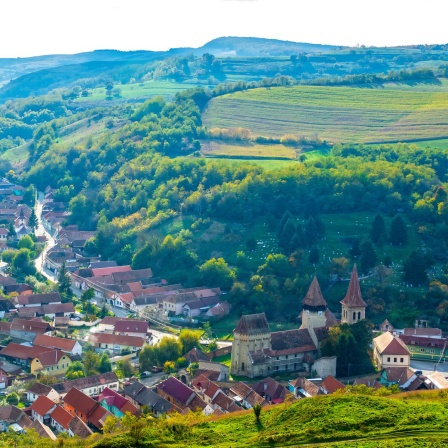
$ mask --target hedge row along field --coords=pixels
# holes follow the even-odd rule
[[[405,90],[383,90],[379,88],[363,88],[296,86],[286,87],[261,88],[230,94],[215,98],[211,101],[204,115],[204,124],[209,128],[217,127],[222,128],[241,127],[250,129],[253,135],[280,137],[286,134],[294,134],[300,137],[314,138],[317,136],[330,142],[359,143],[401,142],[411,141],[448,138],[448,92],[421,92]]]

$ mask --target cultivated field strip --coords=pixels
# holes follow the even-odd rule
[[[204,115],[205,126],[225,128],[240,127],[251,129],[252,134],[279,137],[289,133],[311,138],[317,136],[332,142],[385,142],[423,140],[433,138],[448,138],[448,92],[420,92],[393,90],[301,86],[284,88],[256,89],[223,96],[213,99]]]

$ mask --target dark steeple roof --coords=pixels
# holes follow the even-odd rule
[[[302,301],[302,305],[304,309],[315,310],[324,310],[327,308],[327,304],[322,294],[318,281],[315,276],[305,297]]]
[[[350,282],[347,293],[344,299],[340,303],[349,307],[367,307],[366,303],[363,301],[361,293],[358,275],[356,264],[355,263],[352,273]]]
[[[264,333],[270,333],[269,326],[264,312],[259,314],[243,315],[240,320],[234,332],[239,334],[243,334],[250,335]]]

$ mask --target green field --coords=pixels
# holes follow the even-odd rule
[[[448,91],[424,91],[370,88],[296,86],[286,87],[260,88],[217,97],[212,100],[204,115],[204,124],[210,128],[215,127],[226,128],[241,127],[250,129],[253,135],[261,135],[277,137],[287,134],[294,134],[301,137],[313,138],[317,137],[332,142],[365,143],[429,140],[448,138]]]
[[[138,83],[118,85],[113,86],[120,89],[120,97],[110,100],[111,102],[122,99],[128,100],[149,98],[160,95],[172,98],[177,93],[186,89],[198,86],[198,83],[182,83],[166,81],[149,81],[142,83]],[[86,97],[80,97],[74,101],[81,102],[106,101],[106,91],[105,87],[99,87],[89,91],[90,95]]]
[[[224,142],[208,141],[203,143],[202,142],[201,155],[208,157],[216,157],[223,156],[227,157],[252,158],[285,159],[295,159],[297,155],[296,151],[292,148],[281,145],[265,145],[249,143],[233,144],[229,144]]]

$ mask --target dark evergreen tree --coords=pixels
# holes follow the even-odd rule
[[[355,238],[352,240],[351,247],[349,250],[349,253],[351,257],[356,258],[360,256],[361,254],[361,249],[360,247],[361,243],[359,238]]]
[[[372,223],[372,226],[370,234],[372,242],[376,245],[380,247],[384,244],[387,238],[387,231],[384,219],[379,212],[375,217]]]
[[[377,256],[374,249],[373,245],[370,239],[366,239],[362,241],[360,247],[360,251],[361,271],[365,273],[369,271],[370,269],[374,267],[377,261]]]
[[[38,222],[37,218],[35,214],[34,208],[32,208],[31,211],[30,217],[28,222],[29,228],[30,226],[33,230],[37,228],[38,226]]]
[[[325,234],[326,231],[325,226],[323,222],[320,218],[319,216],[315,216],[314,219],[316,227],[316,231],[318,236],[318,238],[322,238]]]
[[[316,244],[316,243],[318,239],[318,234],[315,221],[313,217],[310,217],[307,222],[305,226],[305,244],[307,247],[311,247]]]
[[[58,277],[58,290],[61,295],[62,300],[66,302],[67,301],[68,301],[72,298],[73,294],[71,287],[71,279],[68,272],[66,268],[65,262],[63,262]]]
[[[292,214],[288,211],[286,211],[283,215],[279,223],[278,228],[278,233],[279,239],[283,231],[283,230],[287,222],[292,218]]]
[[[310,251],[309,258],[309,262],[311,265],[315,265],[319,263],[319,251],[317,246],[313,246]]]
[[[297,223],[296,229],[291,245],[292,250],[294,250],[301,249],[305,247],[305,237],[302,225],[301,223]]]
[[[400,215],[396,215],[391,223],[390,230],[390,240],[392,244],[397,246],[402,245],[406,245],[408,241],[407,227],[403,219]]]
[[[428,280],[427,273],[428,268],[431,266],[432,262],[431,257],[425,254],[420,251],[412,251],[408,259],[404,262],[403,267],[403,279],[407,282],[413,285],[420,285],[424,283]]]
[[[296,230],[296,227],[291,219],[289,219],[284,226],[283,230],[279,237],[279,245],[285,253],[289,253],[293,245],[293,238],[295,234]]]

